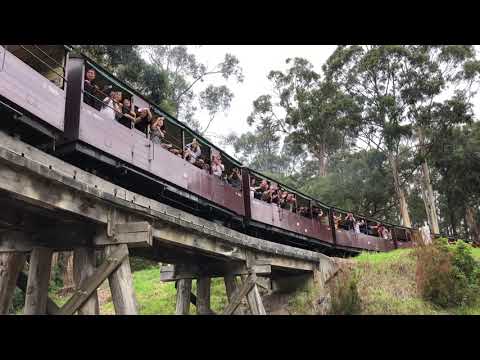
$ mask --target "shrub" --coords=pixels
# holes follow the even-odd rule
[[[419,293],[424,299],[444,308],[456,306],[467,306],[474,305],[478,300],[480,293],[480,265],[473,259],[471,246],[462,241],[458,241],[455,245],[449,245],[446,239],[437,239],[431,245],[418,247],[415,253],[417,257],[417,271],[416,275],[417,287]]]
[[[330,313],[338,315],[350,315],[359,314],[361,311],[361,301],[358,289],[358,275],[355,271],[349,270],[339,272],[335,278],[331,280],[330,287],[331,306]]]

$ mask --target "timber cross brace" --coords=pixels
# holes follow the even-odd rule
[[[165,282],[175,281],[177,290],[176,305],[176,315],[188,315],[190,302],[197,307],[197,314],[204,315],[211,315],[216,313],[210,309],[210,296],[211,278],[216,277],[224,277],[228,304],[220,314],[224,315],[241,314],[237,309],[245,298],[252,315],[267,315],[264,307],[258,285],[270,291],[271,285],[269,277],[271,273],[271,265],[264,260],[256,258],[252,252],[245,251],[246,262],[242,263],[210,263],[196,264],[162,265],[160,279]],[[191,291],[193,278],[197,280],[197,295],[195,296]],[[240,284],[236,281],[239,275],[242,280]]]

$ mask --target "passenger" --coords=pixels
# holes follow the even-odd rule
[[[146,133],[148,126],[150,123],[152,119],[152,114],[149,108],[139,108],[136,113],[135,124],[135,128],[144,133]]]
[[[122,117],[118,118],[118,121],[123,125],[129,128],[132,128],[135,122],[136,115],[134,111],[133,111],[131,107],[131,103],[130,99],[126,98],[124,99],[123,100],[123,105],[121,110],[123,115]]]
[[[275,184],[274,186],[272,183],[271,190],[271,203],[277,204],[278,205],[280,201],[279,193],[280,191],[278,187],[279,186]]]
[[[210,173],[210,166],[207,160],[204,161],[203,169],[208,173]]]
[[[295,212],[296,212],[297,208],[297,205],[295,195],[291,193],[288,193],[287,198],[286,196],[287,207],[290,211]]]
[[[260,200],[262,197],[263,193],[269,189],[269,184],[267,180],[263,179],[260,184],[259,186],[254,188],[254,196],[255,198]]]
[[[261,200],[266,202],[271,203],[272,202],[272,198],[274,191],[274,189],[270,186],[267,190],[263,192],[261,196]]]
[[[224,171],[224,165],[222,164],[220,155],[215,155],[217,156],[213,156],[212,163],[211,167],[213,175],[218,176],[216,177],[222,178],[222,175]]]
[[[85,73],[84,88],[84,92],[87,94],[84,94],[84,102],[99,111],[102,106],[101,102],[97,99],[99,95],[100,91],[99,86],[95,82],[96,77],[96,73],[94,69],[90,69]]]
[[[342,217],[341,214],[337,216],[335,212],[333,213],[333,217],[335,228],[336,229],[338,229],[341,221],[342,221]]]
[[[351,230],[354,228],[355,220],[355,219],[352,213],[347,213],[347,215],[345,219],[344,220],[343,227],[347,230]]]
[[[361,233],[361,229],[365,224],[364,220],[362,219],[358,221],[355,221],[354,226],[354,231],[356,234],[360,234]]]
[[[184,149],[185,153],[185,159],[191,163],[194,164],[201,154],[201,149],[196,139],[194,138],[191,143],[187,144]]]
[[[232,169],[232,173],[229,175],[228,180],[228,181],[232,187],[236,188],[240,188],[241,186],[241,179],[240,170],[236,167]]]
[[[103,101],[103,107],[100,112],[102,114],[108,119],[115,121],[119,112],[121,115],[120,99],[121,101],[121,92],[110,91],[110,96],[105,98]]]
[[[288,193],[287,191],[279,190],[279,204],[280,208],[285,209],[288,207],[288,203],[287,203],[286,199],[288,195]]]

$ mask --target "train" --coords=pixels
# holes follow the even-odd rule
[[[76,51],[69,45],[1,45],[0,50],[0,129],[13,135],[30,144],[63,160],[133,191],[255,237],[327,254],[350,254],[365,251],[389,251],[394,249],[412,247],[419,235],[419,230],[383,222],[361,215],[353,215],[369,224],[381,223],[390,229],[391,237],[387,239],[379,236],[347,230],[335,224],[334,214],[347,214],[346,210],[331,206],[276,181],[261,173],[242,164],[170,114],[87,56]],[[91,69],[95,70],[97,83],[101,88],[121,91],[124,96],[130,99],[135,109],[148,108],[153,113],[164,117],[169,142],[180,149],[196,138],[205,159],[220,154],[227,173],[236,167],[241,171],[241,187],[234,187],[211,173],[194,165],[152,141],[151,134],[109,119],[87,99],[93,95],[85,91],[85,73]],[[266,180],[295,195],[299,206],[310,210],[305,214],[301,214],[258,199],[251,190],[251,185]],[[323,217],[313,216],[312,208],[322,209]]]

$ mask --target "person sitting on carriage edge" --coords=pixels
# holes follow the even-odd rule
[[[194,164],[201,155],[202,154],[201,149],[196,139],[197,138],[194,138],[191,143],[190,143],[185,146],[184,152],[185,159],[191,163]]]
[[[95,82],[96,77],[96,73],[94,69],[90,69],[85,73],[84,88],[84,102],[99,111],[102,106],[101,102],[97,99],[100,94],[99,87]]]
[[[220,155],[215,155],[217,156],[213,156],[211,168],[212,170],[212,174],[220,178],[222,178],[222,176],[224,169],[224,165],[222,164]]]
[[[136,128],[140,131],[146,133],[146,131],[153,117],[150,109],[148,108],[140,108],[136,113],[135,124],[135,128]]]
[[[123,98],[122,114],[123,114],[118,120],[121,124],[129,128],[132,128],[135,122],[136,116],[135,112],[133,111],[131,107],[131,103],[130,99],[126,98],[124,100]]]
[[[352,213],[347,213],[347,215],[344,220],[343,225],[342,227],[346,230],[351,230],[354,228],[355,220],[355,219]]]
[[[241,186],[241,178],[240,171],[237,167],[233,168],[232,173],[230,174],[228,178],[228,182],[235,188],[240,188]]]
[[[103,101],[103,107],[100,111],[100,113],[104,114],[106,118],[110,119],[114,122],[117,118],[117,114],[121,114],[121,106],[120,102],[122,97],[122,93],[119,91],[110,91],[110,96],[105,98]]]
[[[262,197],[263,193],[269,189],[269,184],[267,180],[263,179],[260,184],[259,186],[254,188],[254,196],[255,198],[260,200]]]

